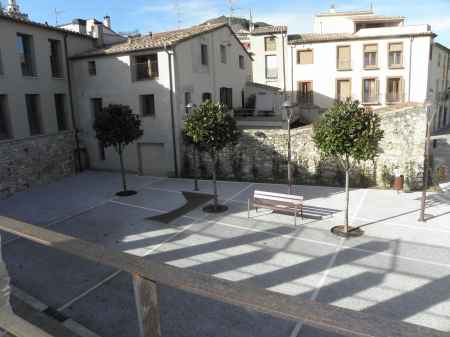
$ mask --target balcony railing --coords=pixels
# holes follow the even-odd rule
[[[387,93],[385,96],[385,100],[386,104],[389,104],[402,103],[405,101],[405,97],[404,93]]]
[[[124,271],[132,275],[139,328],[141,337],[161,337],[160,314],[158,296],[158,286],[163,285],[188,292],[217,301],[226,303],[283,319],[303,322],[324,332],[323,336],[329,336],[328,332],[345,337],[371,337],[375,336],[390,337],[449,337],[447,333],[403,322],[396,321],[362,312],[353,311],[313,301],[306,301],[299,298],[255,287],[250,285],[229,281],[193,271],[172,266],[158,262],[149,258],[143,258],[123,252],[110,249],[106,247],[57,232],[6,217],[0,216],[0,229],[7,232],[50,248]],[[13,333],[11,323],[7,326],[7,322],[0,316],[0,324]],[[322,337],[318,333],[315,337]],[[32,334],[26,336],[36,336]]]

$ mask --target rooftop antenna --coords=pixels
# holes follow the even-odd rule
[[[55,19],[55,25],[58,26],[58,21],[59,15],[60,15],[65,12],[61,10],[57,10],[55,7],[54,11]]]
[[[229,13],[228,24],[231,26],[233,15],[234,17],[234,10],[235,12],[234,3],[235,0],[228,0],[229,8]]]
[[[253,17],[252,9],[250,7],[249,14],[249,31],[252,32],[254,30]]]
[[[179,29],[181,28],[182,20],[181,8],[180,5],[179,0],[175,0],[174,7],[175,13],[176,15],[177,29]]]
[[[371,2],[370,5],[370,11],[373,12],[374,6],[373,7],[373,2]]]

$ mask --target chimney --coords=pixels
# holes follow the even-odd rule
[[[76,28],[76,32],[83,34],[87,34],[86,20],[80,19],[74,19],[72,22],[72,23]]]
[[[19,6],[17,5],[16,0],[8,0],[8,4],[7,9],[8,14],[12,15],[17,14],[21,13],[20,12]]]
[[[92,36],[97,39],[97,46],[99,47],[103,46],[103,27],[102,23],[98,22],[99,21],[94,21],[93,29],[92,32]]]
[[[110,15],[109,17],[108,15],[104,17],[103,24],[106,28],[111,29],[111,20]]]

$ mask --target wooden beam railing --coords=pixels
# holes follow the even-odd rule
[[[146,337],[161,337],[160,318],[157,291],[157,285],[161,284],[188,292],[214,300],[234,305],[283,319],[298,321],[319,329],[350,337],[450,337],[447,333],[403,322],[390,320],[383,317],[345,309],[313,301],[306,301],[286,295],[251,286],[216,278],[212,276],[172,266],[111,249],[89,242],[13,219],[0,216],[0,229],[26,239],[54,249],[128,272],[132,275],[136,300],[141,336]]]

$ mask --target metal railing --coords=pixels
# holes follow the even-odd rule
[[[157,61],[150,61],[152,62],[135,63],[131,65],[131,70],[133,75],[133,79],[137,81],[145,80],[149,80],[158,78],[159,74],[158,73],[158,65]]]
[[[348,337],[449,337],[447,333],[403,322],[395,321],[366,313],[349,310],[313,301],[309,301],[244,284],[225,280],[201,273],[164,264],[148,258],[143,258],[123,252],[110,249],[100,245],[10,218],[0,216],[0,229],[7,232],[53,249],[118,269],[130,273],[133,278],[134,293],[141,337],[161,337],[159,304],[157,293],[158,285],[163,285],[188,292],[214,300],[230,304],[283,319],[298,321],[321,330],[339,334]]]

